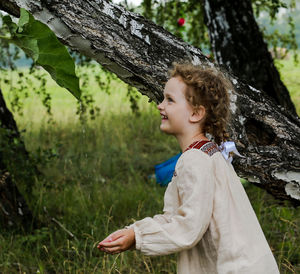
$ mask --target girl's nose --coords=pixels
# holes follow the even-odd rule
[[[157,106],[158,110],[162,111],[161,110],[163,109],[163,105],[164,101],[163,99]]]
[[[162,110],[162,101],[161,103],[157,105],[158,110]]]

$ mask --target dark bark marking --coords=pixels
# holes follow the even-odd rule
[[[245,124],[245,129],[247,134],[248,140],[252,143],[257,145],[258,146],[260,145],[265,146],[274,145],[275,143],[276,134],[274,133],[273,129],[264,123],[255,119],[248,119]]]

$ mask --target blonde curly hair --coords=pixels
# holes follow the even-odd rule
[[[229,121],[230,114],[229,105],[230,102],[229,97],[228,90],[234,88],[228,79],[226,79],[223,73],[215,68],[205,68],[186,63],[182,64],[175,63],[172,70],[170,72],[170,77],[179,77],[187,86],[185,92],[185,96],[187,100],[196,111],[201,105],[205,107],[206,113],[205,119],[202,125],[203,133],[209,133],[214,137],[214,141],[219,144],[229,138],[229,135],[227,131],[227,125]]]

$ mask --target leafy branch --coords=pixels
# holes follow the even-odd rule
[[[73,94],[78,99],[80,99],[81,93],[79,86],[79,80],[75,73],[75,65],[73,60],[65,46],[61,44],[53,32],[44,24],[34,19],[32,15],[24,9],[21,8],[19,21],[17,24],[12,21],[11,17],[7,15],[3,17],[3,24],[6,25],[10,33],[11,37],[4,36],[0,36],[0,39],[5,39],[7,42],[12,43],[21,48],[28,56],[32,58],[34,62],[44,68],[59,85],[65,88]]]

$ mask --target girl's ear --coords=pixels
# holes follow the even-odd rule
[[[190,122],[195,123],[201,122],[205,117],[206,113],[205,107],[201,105],[197,108],[198,109],[194,111],[190,117]]]

